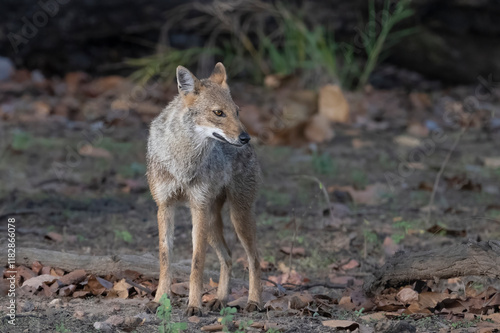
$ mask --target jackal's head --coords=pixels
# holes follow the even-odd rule
[[[204,139],[211,138],[240,147],[246,144],[250,141],[250,137],[239,119],[239,109],[232,99],[226,80],[226,71],[224,65],[218,62],[209,78],[199,80],[186,68],[179,66],[176,73],[179,92],[187,110],[186,116],[194,121],[196,133]]]

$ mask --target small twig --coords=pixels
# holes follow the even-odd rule
[[[342,284],[320,283],[307,285],[302,285],[291,283],[283,283],[283,286],[287,285],[295,287],[293,290],[296,291],[306,290],[314,287],[321,286],[328,288],[335,289],[343,289],[347,287],[347,285],[343,284]]]
[[[149,295],[152,295],[152,291],[148,288],[134,282],[128,278],[125,278],[125,281],[129,284],[145,292]]]
[[[37,318],[39,319],[43,317],[32,314],[16,314],[15,316],[16,318],[27,317],[32,317]],[[10,319],[10,315],[8,315],[3,317],[2,316],[1,321],[7,320],[5,319]]]
[[[280,285],[273,281],[266,278],[261,278],[261,280],[268,282],[272,284],[277,288],[279,289],[280,287]]]
[[[297,229],[297,225],[296,221],[295,212],[293,208],[292,209],[293,220],[294,226],[294,232],[292,241],[291,246],[289,257],[289,267],[290,273],[292,270],[292,265],[293,251],[296,238]]]
[[[31,210],[17,210],[19,211],[14,211],[1,214],[0,215],[0,219],[2,219],[9,216],[16,215],[38,215],[42,212],[41,211]]]
[[[294,178],[303,178],[315,181],[319,186],[322,191],[330,213],[330,218],[333,218],[334,214],[332,206],[330,202],[329,194],[328,193],[323,183],[316,177],[308,175],[295,175]],[[325,227],[325,224],[323,220],[323,227]]]
[[[439,184],[440,179],[443,173],[445,168],[458,144],[460,140],[463,135],[467,130],[469,126],[468,124],[467,126],[463,127],[461,131],[455,140],[445,159],[441,165],[440,169],[435,179],[431,196],[429,201],[427,214],[426,223],[430,223],[431,216],[432,212],[432,207]]]

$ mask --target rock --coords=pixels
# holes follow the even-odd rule
[[[36,84],[42,84],[46,82],[46,78],[45,77],[40,70],[33,70],[31,73],[31,80]]]
[[[107,323],[113,326],[118,326],[124,323],[125,319],[124,317],[116,315],[112,315],[114,316],[110,316],[104,323]]]
[[[349,122],[350,109],[347,101],[341,89],[338,85],[333,85],[329,84],[320,89],[319,96],[319,113],[332,122],[345,123]]]
[[[307,90],[299,90],[295,91],[286,98],[284,102],[281,122],[285,129],[290,129],[295,127],[306,122],[311,116],[317,108],[317,95],[315,92]]]
[[[54,306],[58,306],[62,305],[62,300],[60,299],[56,299],[52,300],[50,303],[49,301],[49,305]]]
[[[30,312],[34,310],[35,308],[34,304],[32,302],[28,301],[27,301],[22,305],[21,310],[21,312]]]
[[[104,322],[95,322],[93,326],[94,326],[94,328],[98,330],[107,332],[111,332],[113,328],[111,324]]]
[[[4,57],[0,57],[0,81],[2,81],[6,80],[11,77],[14,73],[15,72],[15,68],[13,62],[8,58]]]
[[[147,322],[151,322],[155,320],[156,316],[157,315],[145,312],[140,312],[142,313],[137,314],[134,318],[140,319],[141,323],[142,321]],[[127,318],[128,320],[128,317]]]
[[[85,315],[84,311],[75,311],[73,315],[74,318],[78,319],[82,319],[86,316]]]
[[[312,142],[319,143],[331,140],[334,136],[334,132],[331,127],[328,119],[324,115],[320,114],[316,114],[311,118],[309,122],[306,126],[304,130],[304,134],[307,140]]]

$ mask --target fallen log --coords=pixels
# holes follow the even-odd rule
[[[364,283],[364,291],[369,295],[374,295],[379,293],[384,289],[388,287],[396,287],[406,283],[410,283],[419,280],[442,279],[463,276],[486,276],[494,278],[500,278],[500,241],[495,240],[478,242],[471,240],[459,244],[423,252],[413,253],[398,253],[392,258],[379,270],[369,279]]]
[[[121,255],[99,256],[72,253],[32,248],[16,248],[16,263],[30,267],[34,261],[38,261],[43,265],[62,269],[66,271],[73,271],[77,269],[83,269],[88,273],[99,275],[105,275],[130,270],[136,271],[147,277],[159,278],[159,260],[149,253],[141,256],[137,255]],[[176,263],[171,265],[173,277],[182,280],[189,280],[190,269],[189,265]],[[7,255],[0,257],[0,265],[7,265]],[[207,276],[218,278],[218,274],[214,272],[207,272]],[[8,253],[4,247],[2,253]]]

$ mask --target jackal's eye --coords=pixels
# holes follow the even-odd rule
[[[225,117],[225,115],[223,111],[219,110],[215,110],[213,111],[216,116],[221,117]]]

